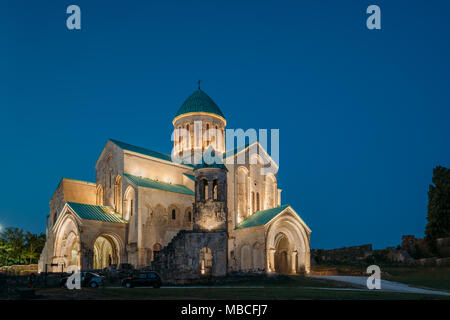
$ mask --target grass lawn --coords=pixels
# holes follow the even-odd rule
[[[446,296],[372,291],[360,291],[350,285],[324,280],[319,280],[301,276],[280,276],[276,277],[241,277],[237,283],[230,279],[225,283],[215,282],[211,288],[204,283],[196,284],[206,287],[196,288],[182,288],[178,287],[157,289],[149,288],[137,288],[127,289],[115,287],[108,287],[97,289],[84,288],[80,290],[69,290],[61,288],[47,289],[36,289],[36,295],[41,299],[54,299],[58,300],[71,299],[127,300],[144,299],[228,299],[232,300],[247,299],[251,300],[294,299],[358,300],[381,300],[427,299],[450,299]],[[346,289],[344,290],[330,290],[330,288]]]
[[[400,282],[408,284],[417,287],[437,289],[446,291],[450,291],[450,268],[446,267],[435,268],[431,267],[418,267],[414,268],[394,267],[386,267],[381,270],[387,273],[383,278],[387,280]]]
[[[45,289],[37,290],[36,293],[41,299],[77,299],[122,300],[149,299],[153,300],[162,299],[227,299],[234,300],[247,299],[251,300],[294,299],[299,299],[354,300],[395,300],[450,299],[449,297],[434,295],[429,295],[405,293],[399,293],[372,291],[339,291],[316,288],[288,287],[284,288],[273,288],[168,288],[155,289],[151,288],[135,288],[131,289],[115,288],[92,289],[88,288],[80,290],[54,289]]]

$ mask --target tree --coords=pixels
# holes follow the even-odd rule
[[[426,236],[426,240],[430,248],[434,252],[436,252],[436,239],[443,237],[450,237],[450,169],[440,166],[433,169],[433,176],[432,181],[434,185],[429,185],[428,199],[429,197],[428,206],[428,214],[427,219],[428,221],[425,232]]]
[[[41,252],[45,244],[45,235],[43,234],[36,235],[29,232],[24,233],[22,229],[7,227],[0,235],[0,266],[18,264],[30,264],[38,262],[40,252]]]
[[[28,263],[31,264],[38,261],[39,260],[39,256],[43,249],[45,244],[46,239],[45,234],[42,233],[38,235],[27,232],[25,236],[26,245],[24,249],[24,256],[28,259]]]

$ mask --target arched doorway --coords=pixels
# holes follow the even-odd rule
[[[284,234],[280,234],[278,240],[276,244],[275,251],[274,262],[275,272],[283,274],[287,274],[291,272],[289,257],[290,247],[288,238]]]
[[[155,243],[153,246],[153,259],[155,259],[158,255],[162,248],[162,245],[158,243]]]
[[[212,271],[212,265],[213,257],[211,249],[207,247],[205,247],[200,250],[199,259],[200,267],[200,271],[201,275],[211,275]]]
[[[94,269],[103,269],[108,267],[114,264],[119,265],[119,251],[118,246],[116,242],[112,237],[105,235],[100,235],[96,240],[94,244],[94,258],[93,265]]]
[[[64,272],[70,265],[74,265],[80,268],[80,241],[78,225],[75,219],[69,214],[63,212],[64,216],[56,227],[55,237],[54,254],[52,270],[54,272]]]

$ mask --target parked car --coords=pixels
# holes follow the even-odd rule
[[[81,272],[81,285],[82,287],[86,287],[97,288],[104,285],[104,281],[105,277],[92,272]],[[66,276],[61,279],[60,286],[63,287],[67,287],[67,281],[70,276]],[[75,283],[75,279],[74,278],[73,283]]]
[[[155,272],[140,272],[130,277],[126,278],[122,280],[122,286],[127,288],[131,288],[141,286],[153,286],[154,288],[158,288],[161,286],[162,282],[161,277]]]
[[[128,263],[121,263],[119,266],[118,270],[120,271],[124,271],[128,272],[129,271],[133,271],[134,269],[133,265],[132,265]]]

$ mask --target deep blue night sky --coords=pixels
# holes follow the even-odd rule
[[[427,193],[434,165],[450,166],[450,43],[450,2],[398,0],[341,1],[133,1],[14,1],[0,2],[0,99],[1,115],[0,138],[2,178],[0,185],[0,225],[25,228],[34,232],[44,231],[49,201],[62,176],[94,182],[94,164],[108,137],[170,154],[171,120],[186,97],[195,90],[197,80],[203,80],[202,89],[212,97],[226,116],[229,128],[279,128],[281,144],[279,180],[283,203],[290,203],[312,228],[312,247],[328,248],[371,243],[377,248],[399,244],[402,233],[423,236],[427,210]],[[69,31],[66,27],[66,7],[71,4],[80,5],[82,13],[82,31]],[[380,5],[382,14],[382,30],[371,31],[366,28],[366,7],[371,4]]]

